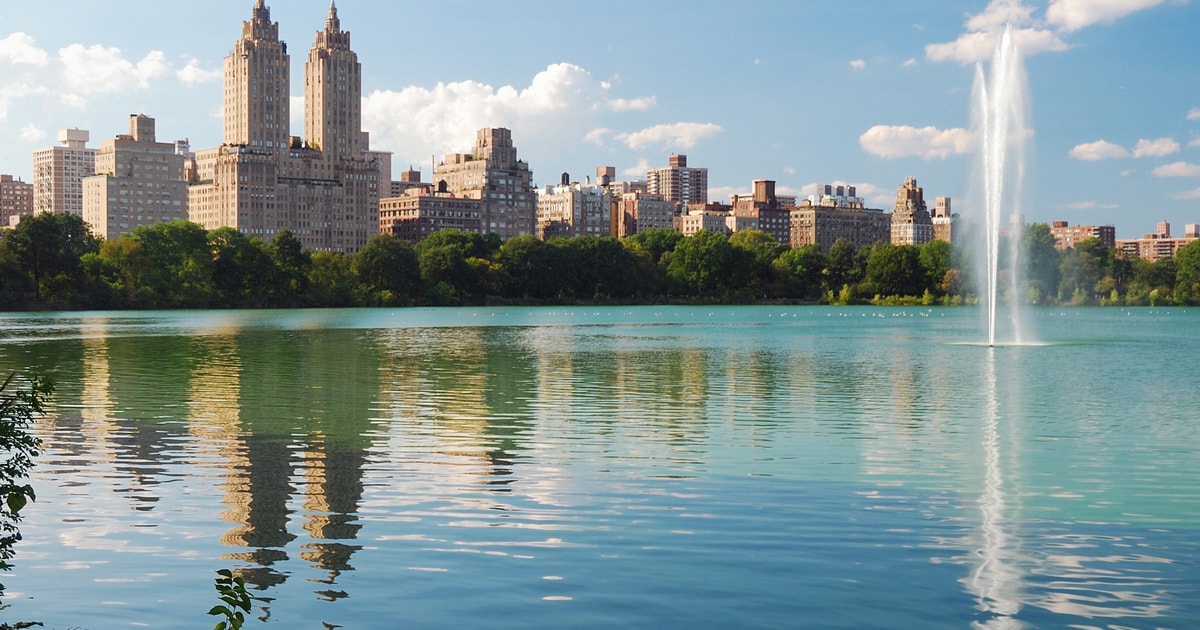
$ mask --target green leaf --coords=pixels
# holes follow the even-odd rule
[[[22,508],[27,504],[27,500],[24,494],[19,493],[12,493],[8,494],[6,501],[9,508],[12,513],[15,514],[19,513]]]
[[[231,616],[232,614],[230,609],[224,606],[218,606],[220,605],[212,607],[207,614],[210,615],[220,615]]]

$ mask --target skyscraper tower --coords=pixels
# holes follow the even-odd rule
[[[325,30],[317,32],[315,42],[309,53],[306,65],[305,136],[310,145],[331,156],[362,157],[361,94],[361,67],[356,54],[350,49],[350,32],[342,31],[335,3],[331,3]]]
[[[278,151],[288,146],[290,111],[290,60],[285,43],[280,41],[278,23],[272,22],[264,0],[257,0],[251,20],[243,23],[242,38],[236,42],[232,54],[226,57],[224,67],[224,143]]]

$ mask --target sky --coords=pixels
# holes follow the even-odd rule
[[[1009,24],[1022,51],[1029,109],[1024,203],[1018,209],[1028,221],[1115,226],[1118,238],[1138,238],[1166,219],[1177,236],[1200,216],[1200,0],[730,0],[567,2],[560,0],[337,0],[337,12],[363,67],[363,120],[374,150],[392,151],[396,173],[411,166],[431,180],[432,163],[447,153],[470,152],[479,127],[507,127],[539,186],[557,183],[563,172],[582,182],[601,165],[614,166],[622,179],[644,179],[646,168],[666,165],[671,154],[687,154],[689,166],[709,168],[710,200],[728,202],[730,194],[750,192],[755,179],[775,180],[779,193],[807,196],[820,184],[854,184],[869,207],[889,209],[905,177],[916,177],[927,198],[951,196],[955,211],[970,219],[978,214],[977,135],[973,130],[972,97],[977,63],[988,72],[998,34]],[[127,130],[130,113],[155,117],[159,141],[189,140],[194,151],[221,143],[222,67],[252,10],[255,0],[209,0],[199,3],[153,0],[42,0],[36,3],[5,3],[0,10],[0,172],[32,182],[32,151],[55,144],[62,128],[88,129],[93,147]],[[267,0],[291,56],[292,135],[302,135],[304,60],[329,11],[329,0]]]

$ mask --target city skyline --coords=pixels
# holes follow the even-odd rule
[[[991,57],[990,35],[1008,22],[1020,29],[1032,96],[1034,161],[1027,221],[1115,225],[1119,239],[1140,236],[1165,219],[1181,233],[1184,224],[1200,222],[1200,105],[1189,28],[1200,16],[1195,3],[1175,0],[1087,0],[885,3],[749,2],[732,11],[723,3],[698,1],[687,15],[671,15],[670,5],[622,3],[561,6],[542,1],[502,4],[463,0],[423,6],[343,0],[337,6],[362,62],[363,125],[375,150],[391,151],[396,173],[412,165],[428,179],[445,154],[468,151],[479,127],[507,127],[539,186],[556,183],[563,171],[582,181],[602,165],[615,165],[619,179],[644,178],[646,169],[665,166],[671,153],[687,154],[692,165],[709,169],[709,199],[728,203],[730,193],[748,193],[753,179],[776,180],[780,194],[808,195],[818,183],[852,183],[872,207],[889,208],[896,188],[908,176],[918,177],[929,197],[954,196],[956,211],[972,217],[970,97],[975,61]],[[236,25],[253,8],[252,0],[216,0],[200,13],[180,5],[126,1],[108,5],[62,0],[0,11],[0,167],[0,171],[32,182],[32,151],[54,144],[59,129],[89,129],[94,142],[120,133],[132,112],[156,118],[161,139],[189,139],[193,148],[217,146],[222,138],[222,61],[233,49]],[[268,2],[292,55],[303,54],[323,26],[329,1]],[[290,134],[303,136],[303,70],[292,66]]]

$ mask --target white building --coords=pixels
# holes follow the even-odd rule
[[[48,212],[58,214],[66,213],[83,216],[83,178],[96,174],[95,163],[96,149],[85,146],[91,137],[89,131],[77,129],[60,130],[58,137],[60,145],[38,149],[33,152],[34,173],[33,177],[34,197],[34,213]]]
[[[577,182],[548,187],[539,191],[537,201],[537,216],[538,236],[543,239],[558,236],[566,237],[581,236],[613,236],[612,199],[607,189],[600,185],[584,185]]]
[[[139,226],[188,219],[188,187],[184,177],[185,155],[179,154],[176,143],[160,143],[155,140],[155,119],[142,115],[132,115],[130,119],[130,133],[105,141],[96,155],[96,174],[83,179],[83,218],[98,237],[109,239],[130,233]]]

